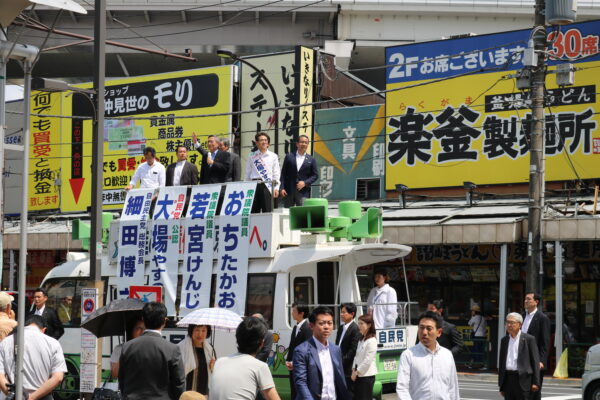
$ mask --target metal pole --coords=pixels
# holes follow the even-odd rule
[[[6,86],[6,63],[9,61],[0,55],[0,180],[0,243],[0,286],[2,286],[2,280],[4,268],[3,257],[4,257],[3,248],[4,224],[4,159],[5,127],[6,123],[5,119],[6,103],[6,94],[5,90]],[[5,39],[2,29],[0,29],[0,41]],[[9,283],[12,287],[12,282]]]
[[[8,287],[10,291],[14,291],[15,265],[14,254],[14,250],[10,249],[12,250],[9,250],[9,285]]]
[[[24,70],[24,86],[23,107],[24,111],[23,128],[23,143],[24,149],[23,153],[22,192],[23,198],[20,219],[20,246],[18,276],[18,308],[17,353],[15,373],[16,399],[23,399],[23,378],[24,334],[25,312],[26,272],[27,250],[28,207],[28,187],[29,165],[30,120],[31,74],[33,66],[29,59],[23,62]]]
[[[90,278],[93,282],[93,286],[98,289],[98,307],[102,306],[104,289],[101,277],[101,260],[103,252],[102,231],[102,215],[103,205],[102,201],[103,187],[104,132],[105,66],[106,15],[106,0],[95,0],[94,43],[94,77],[93,82],[95,94],[95,114],[93,122],[92,144],[93,148],[92,165],[91,217],[90,248]],[[97,340],[97,364],[96,385],[101,377],[102,353],[102,340]]]
[[[557,364],[563,351],[563,275],[562,262],[563,264],[562,246],[560,241],[556,241],[555,244],[555,320],[556,324],[555,335],[555,341],[554,339],[556,354],[556,360]]]
[[[545,16],[544,17],[545,0],[536,0],[535,11],[535,23],[533,34],[534,47],[538,56],[537,66],[533,69],[531,94],[532,106],[531,138],[530,143],[530,165],[528,231],[528,258],[526,280],[526,290],[531,293],[540,291],[538,273],[542,267],[541,262],[541,234],[540,230],[542,209],[541,198],[542,183],[544,179],[542,167],[544,140],[544,92],[545,70],[545,59],[544,52],[546,45]]]
[[[499,352],[501,340],[506,334],[504,321],[506,317],[507,278],[508,258],[508,244],[501,244],[500,265],[500,277],[499,300],[498,334],[497,341],[497,347],[498,351],[497,356],[497,367],[499,364]]]

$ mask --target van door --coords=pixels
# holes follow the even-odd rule
[[[320,262],[318,263],[305,265],[293,268],[290,273],[290,303],[308,304],[311,310],[318,305],[325,305],[333,309],[337,315],[338,309],[334,306],[338,303],[339,295],[337,286],[338,270],[338,262]],[[290,326],[294,324],[291,318],[291,308],[288,313]]]

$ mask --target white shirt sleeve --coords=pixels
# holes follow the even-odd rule
[[[141,173],[142,165],[144,165],[145,164],[140,164],[136,170],[130,182],[130,186],[131,184],[134,188],[135,187],[137,183],[141,178],[142,171]]]
[[[261,362],[260,370],[259,368],[258,373],[258,380],[259,390],[262,391],[271,388],[275,387],[274,381],[271,373],[269,368],[267,364]]]
[[[253,166],[252,165],[252,160],[251,160],[253,152],[252,154],[252,152],[248,154],[245,171],[245,176],[244,180],[248,181],[251,180],[251,175]]]
[[[364,376],[372,365],[374,365],[377,351],[377,343],[375,338],[370,338],[365,341],[362,348],[363,358],[361,363],[357,366],[358,376]]]
[[[165,187],[166,185],[166,169],[163,165],[160,169],[159,173],[158,173],[159,187]],[[154,161],[157,162],[159,161]]]
[[[389,303],[386,307],[386,313],[385,320],[386,320],[385,327],[393,327],[395,326],[398,315],[397,295],[395,289],[388,285],[387,290],[387,298],[386,303]],[[393,302],[395,304],[389,304]]]
[[[53,346],[53,350],[52,363],[51,373],[62,372],[66,373],[68,371],[64,357],[63,351],[58,341],[57,340]]]
[[[456,368],[456,366],[454,362],[450,362],[452,363],[449,363],[451,367],[451,377],[448,389],[449,389],[449,399],[452,400],[460,400],[459,390],[459,386]]]
[[[404,351],[400,358],[400,364],[398,370],[396,390],[397,398],[399,400],[412,400],[409,389],[410,385],[410,371],[411,367],[409,357],[410,351]]]

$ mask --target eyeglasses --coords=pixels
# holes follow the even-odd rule
[[[520,324],[520,322],[514,321],[506,321],[506,325],[513,325]]]

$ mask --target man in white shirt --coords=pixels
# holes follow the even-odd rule
[[[441,334],[443,321],[441,316],[431,311],[427,311],[419,317],[418,333],[419,343],[411,348],[403,352],[400,358],[400,363],[398,371],[396,391],[398,400],[426,400],[430,399],[441,400],[460,400],[456,368],[452,352],[438,344],[437,339]]]
[[[534,337],[526,333],[521,331],[523,320],[522,316],[517,313],[509,313],[506,318],[506,329],[508,333],[501,341],[499,356],[498,377],[498,384],[501,395],[507,400],[528,400],[532,397],[532,393],[538,392],[540,388],[540,375],[539,356],[536,342]]]
[[[141,181],[140,188],[158,188],[165,185],[166,177],[165,167],[156,159],[156,150],[152,147],[146,147],[144,150],[144,155],[146,162],[141,163],[136,170],[131,180],[129,185],[125,187],[127,191],[135,187],[138,181]]]
[[[46,327],[45,319],[38,315],[29,315],[25,324],[24,335],[23,386],[25,399],[46,400],[52,400],[52,390],[62,382],[64,375],[67,370],[62,348],[57,340],[44,334]],[[9,335],[0,345],[0,388],[5,395],[8,391],[7,383],[15,383],[15,360],[14,345],[15,335]]]
[[[175,186],[194,185],[198,184],[198,170],[195,164],[193,164],[187,161],[187,148],[181,145],[176,147],[177,162],[169,165],[166,170],[166,186]]]
[[[314,309],[309,318],[309,322],[314,336],[300,345],[295,349],[293,359],[293,371],[297,395],[295,400],[311,400],[315,399],[328,400],[341,400],[352,399],[352,395],[347,389],[345,380],[340,347],[327,341],[334,328],[333,317],[333,310],[321,306]]]
[[[278,155],[268,150],[270,143],[270,138],[265,132],[260,132],[255,135],[255,141],[257,148],[256,152],[251,152],[247,161],[245,175],[245,180],[253,180],[262,181],[257,186],[254,205],[253,204],[252,213],[263,212],[271,212],[273,208],[273,200],[279,196],[280,176],[280,167]]]

